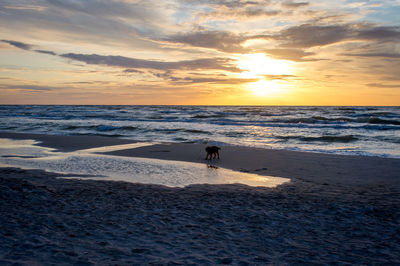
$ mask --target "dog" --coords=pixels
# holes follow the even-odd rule
[[[207,153],[205,160],[208,160],[215,159],[217,156],[219,160],[220,157],[219,156],[219,150],[222,149],[216,146],[207,146],[205,149]]]

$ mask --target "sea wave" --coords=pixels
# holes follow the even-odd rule
[[[400,121],[384,119],[379,118],[375,117],[371,117],[368,119],[368,123],[373,124],[383,124],[396,125],[400,125]]]
[[[376,124],[399,125],[400,125],[400,121],[396,120],[384,119],[376,117],[360,118],[338,117],[330,118],[332,117],[315,116],[311,116],[313,117],[308,117],[288,119],[287,120],[283,119],[277,119],[273,121],[275,122],[279,122],[295,124],[305,124],[326,123],[330,122],[337,123],[359,123]]]
[[[198,142],[207,143],[225,143],[237,145],[247,145],[263,147],[320,151],[324,149],[330,152],[344,153],[341,143],[346,143],[346,152],[362,154],[388,154],[394,157],[400,157],[400,141],[399,137],[400,123],[400,107],[355,107],[281,106],[99,106],[35,106],[31,105],[9,106],[2,105],[0,109],[0,130],[6,131],[71,135],[91,135],[121,137],[146,141]]]
[[[168,134],[172,134],[180,132],[181,133],[198,134],[211,134],[211,132],[209,131],[200,130],[183,128],[156,128],[154,129],[149,129],[149,131],[154,132],[162,132]]]
[[[326,142],[335,142],[346,143],[356,141],[360,138],[359,137],[352,135],[333,136],[329,135],[326,135],[322,136],[278,136],[277,138],[284,140],[297,140],[309,142],[311,141]]]
[[[123,130],[129,131],[133,131],[138,129],[138,127],[130,126],[122,126],[120,127],[108,125],[92,125],[88,126],[84,125],[67,125],[61,128],[64,130],[73,130],[71,131],[78,130],[90,130],[102,132],[110,131]]]
[[[227,117],[231,114],[225,113],[221,114],[200,114],[192,116],[192,118],[197,118],[201,119],[208,118],[220,118]]]

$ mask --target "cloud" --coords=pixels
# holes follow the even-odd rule
[[[158,34],[166,28],[165,25],[171,26],[171,19],[165,6],[168,4],[160,4],[154,5],[153,0],[136,2],[131,1],[75,0],[39,0],[37,4],[42,9],[22,8],[28,6],[24,2],[5,0],[11,4],[0,3],[0,24],[7,25],[1,33],[11,36],[18,32],[24,32],[28,38],[50,41],[68,42],[69,44],[82,45],[94,44],[127,47],[141,47],[152,48],[157,47],[157,44],[151,41],[149,36],[153,36]],[[18,2],[19,9],[8,7],[11,5],[17,5]]]
[[[246,51],[240,44],[248,38],[230,32],[224,31],[199,31],[197,32],[193,32],[181,34],[170,36],[164,40],[169,42],[178,43],[188,44],[197,47],[210,48],[226,52],[239,53]]]
[[[137,68],[142,69],[169,70],[179,69],[183,70],[206,69],[210,69],[223,70],[235,72],[239,72],[242,71],[234,66],[234,60],[227,58],[206,58],[190,60],[186,60],[174,62],[170,62],[150,60],[139,59],[131,58],[120,56],[105,56],[94,54],[79,54],[70,53],[59,55],[62,57],[86,63],[87,64],[102,65],[135,69]]]
[[[177,34],[168,37],[163,40],[173,43],[181,43],[197,47],[208,48],[230,53],[246,53],[251,50],[242,46],[245,41],[255,39],[265,39],[278,41],[278,45],[286,48],[270,49],[268,52],[283,59],[298,61],[305,61],[304,57],[314,55],[313,53],[308,53],[300,50],[302,49],[320,46],[324,46],[351,40],[389,42],[396,42],[400,40],[400,27],[389,27],[375,26],[371,24],[349,24],[316,25],[312,24],[304,24],[287,28],[276,34],[268,35],[253,35],[237,34],[226,31],[201,31]]]
[[[128,68],[123,72],[128,73],[142,73],[134,68],[138,68],[162,70],[179,69],[216,69],[234,72],[240,72],[241,70],[235,67],[234,60],[227,58],[205,58],[190,60],[186,60],[175,62],[168,62],[152,60],[147,60],[131,58],[120,56],[105,56],[94,54],[82,54],[69,53],[60,55],[60,57],[66,58],[90,64],[103,65]],[[1,40],[1,41],[25,50],[31,50],[33,45],[26,44],[21,42],[9,40]],[[47,50],[40,50],[33,50],[38,53],[53,55],[57,55],[55,52]]]
[[[313,52],[305,52],[304,50],[298,49],[267,49],[263,51],[274,58],[281,59],[295,61],[301,62],[304,61],[314,61],[317,59],[310,59],[304,58],[310,56],[315,55],[315,53]]]
[[[55,52],[46,50],[36,50],[34,51],[40,53],[44,54],[53,55],[57,55]]]
[[[213,75],[205,75],[197,72],[189,73],[188,72],[189,76],[176,75],[171,71],[166,71],[163,73],[151,73],[155,76],[162,79],[170,81],[174,83],[187,84],[207,83],[218,84],[225,84],[230,85],[247,83],[251,82],[255,82],[259,80],[259,78],[240,78],[230,77],[222,73]]]
[[[15,5],[12,4],[8,5],[4,5],[3,8],[7,9],[24,10],[42,11],[46,9],[45,7],[38,5]]]
[[[123,17],[130,18],[134,17],[147,18],[154,18],[154,13],[149,9],[147,9],[145,3],[137,3],[126,1],[118,1],[112,0],[108,1],[94,0],[77,1],[75,0],[44,0],[51,6],[57,8],[61,10],[68,11],[72,13],[83,13],[96,16],[119,17]]]
[[[127,73],[142,73],[144,72],[139,70],[133,69],[126,69],[122,72]]]
[[[261,76],[256,78],[239,78],[229,77],[225,75],[220,76],[218,75],[211,76],[199,75],[182,77],[181,75],[177,76],[173,74],[169,71],[162,73],[153,73],[154,76],[176,83],[185,84],[208,83],[213,84],[238,85],[248,83],[260,81]],[[262,75],[265,79],[270,80],[286,80],[298,77],[294,75]]]
[[[324,46],[350,40],[379,41],[396,41],[400,40],[400,27],[386,27],[373,25],[369,23],[360,23],[356,24],[346,23],[348,24],[325,25],[304,24],[288,28],[275,35],[258,36],[259,38],[272,39],[282,42],[283,46],[291,48],[308,48],[318,46]]]
[[[248,8],[241,10],[222,10],[213,12],[209,12],[202,14],[199,15],[201,18],[210,19],[224,20],[231,19],[243,20],[243,18],[249,18],[251,19],[263,17],[269,17],[276,16],[282,13],[282,11],[278,10],[266,10],[265,7],[250,7],[252,8]]]
[[[400,39],[400,26],[395,26],[397,27],[391,26],[393,27],[373,27],[369,29],[365,29],[361,30],[358,34],[358,38],[368,40],[390,40],[399,41]]]
[[[343,55],[346,56],[363,57],[374,57],[391,58],[400,58],[400,53],[343,53],[339,55]]]
[[[203,1],[202,7],[197,5],[197,10],[201,10],[197,12],[196,11],[194,16],[198,22],[202,23],[207,22],[214,22],[219,21],[223,22],[230,21],[235,21],[238,23],[242,23],[246,21],[261,19],[269,17],[277,16],[284,13],[284,11],[280,5],[276,5],[269,0],[267,1]]]
[[[262,75],[268,80],[284,80],[292,78],[296,78],[298,76],[292,75]]]
[[[7,43],[15,47],[25,50],[30,50],[32,47],[33,46],[25,43],[24,43],[16,41],[10,40],[1,40],[2,42]]]
[[[188,84],[206,83],[219,84],[234,85],[246,83],[255,82],[259,80],[260,79],[255,78],[251,79],[239,78],[220,78],[206,77],[208,78],[200,77],[182,77],[170,76],[167,78],[171,81],[178,83],[190,83]]]
[[[28,50],[28,51],[32,50],[33,46],[33,45],[28,44],[17,41],[9,40],[1,40],[2,42],[7,43],[11,45],[24,50]],[[34,52],[51,55],[57,55],[55,52],[47,50],[43,50],[37,49],[39,50],[34,50]]]
[[[10,85],[0,84],[0,89],[14,89],[32,91],[49,91],[61,89],[58,87],[45,86],[35,85]]]
[[[273,38],[283,42],[284,47],[299,48],[307,48],[317,46],[321,46],[338,42],[350,37],[351,33],[350,29],[345,25],[334,25],[320,26],[307,24],[303,24],[303,25],[292,27],[285,30],[278,35]]]
[[[396,84],[392,85],[377,83],[370,83],[368,84],[367,85],[367,86],[377,88],[400,88],[400,84]]]
[[[307,6],[311,3],[307,2],[298,2],[286,1],[282,3],[282,6],[288,8],[298,8],[302,7]]]
[[[252,6],[266,5],[270,4],[271,0],[255,0],[251,1],[235,0],[183,0],[179,1],[185,4],[190,3],[196,5],[207,5],[215,7],[213,8],[223,7],[233,9],[242,8]]]
[[[3,82],[34,91],[39,91],[52,88],[39,86],[35,80],[46,75],[48,71],[54,71],[56,76],[43,85],[63,86],[63,90],[88,87],[101,87],[86,81],[94,78],[114,82],[113,86],[102,86],[121,88],[134,81],[135,86],[142,86],[144,91],[149,91],[147,85],[172,88],[199,88],[210,91],[222,88],[221,83],[231,85],[257,81],[253,79],[243,79],[228,72],[244,72],[237,68],[237,61],[245,54],[263,53],[273,58],[308,63],[293,64],[292,70],[302,76],[280,75],[258,75],[257,77],[272,80],[282,80],[294,88],[307,87],[342,88],[342,84],[351,84],[348,80],[361,84],[369,83],[370,87],[390,88],[398,84],[400,30],[395,15],[388,20],[386,11],[393,4],[380,3],[383,7],[373,7],[365,1],[342,0],[338,2],[299,0],[170,0],[166,1],[146,0],[2,0],[0,4],[0,24],[8,26],[3,28],[0,43],[4,53],[19,49],[20,55],[14,57],[6,56],[3,64],[10,67],[10,76],[21,78],[17,80],[7,80]],[[45,58],[27,65],[24,59],[25,49],[35,53],[32,58]],[[65,68],[65,62],[80,66]],[[351,8],[355,2],[364,4]],[[18,84],[31,84],[24,87]]]
[[[7,43],[18,48],[25,50],[32,50],[33,46],[33,45],[28,44],[17,41],[9,40],[1,40],[2,42]],[[42,50],[38,49],[40,50],[34,50],[35,52],[45,54],[54,55],[58,55],[55,52],[47,50]]]

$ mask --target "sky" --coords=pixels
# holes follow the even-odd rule
[[[162,0],[0,0],[0,104],[97,104],[240,105],[400,105],[400,0],[309,0]]]

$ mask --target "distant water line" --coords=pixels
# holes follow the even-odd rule
[[[400,158],[400,107],[337,107],[295,106],[85,106],[1,105],[0,110],[0,131],[70,135],[97,135],[132,139],[144,141],[209,143],[221,145],[241,145],[268,148],[284,149],[354,155],[367,155]]]

